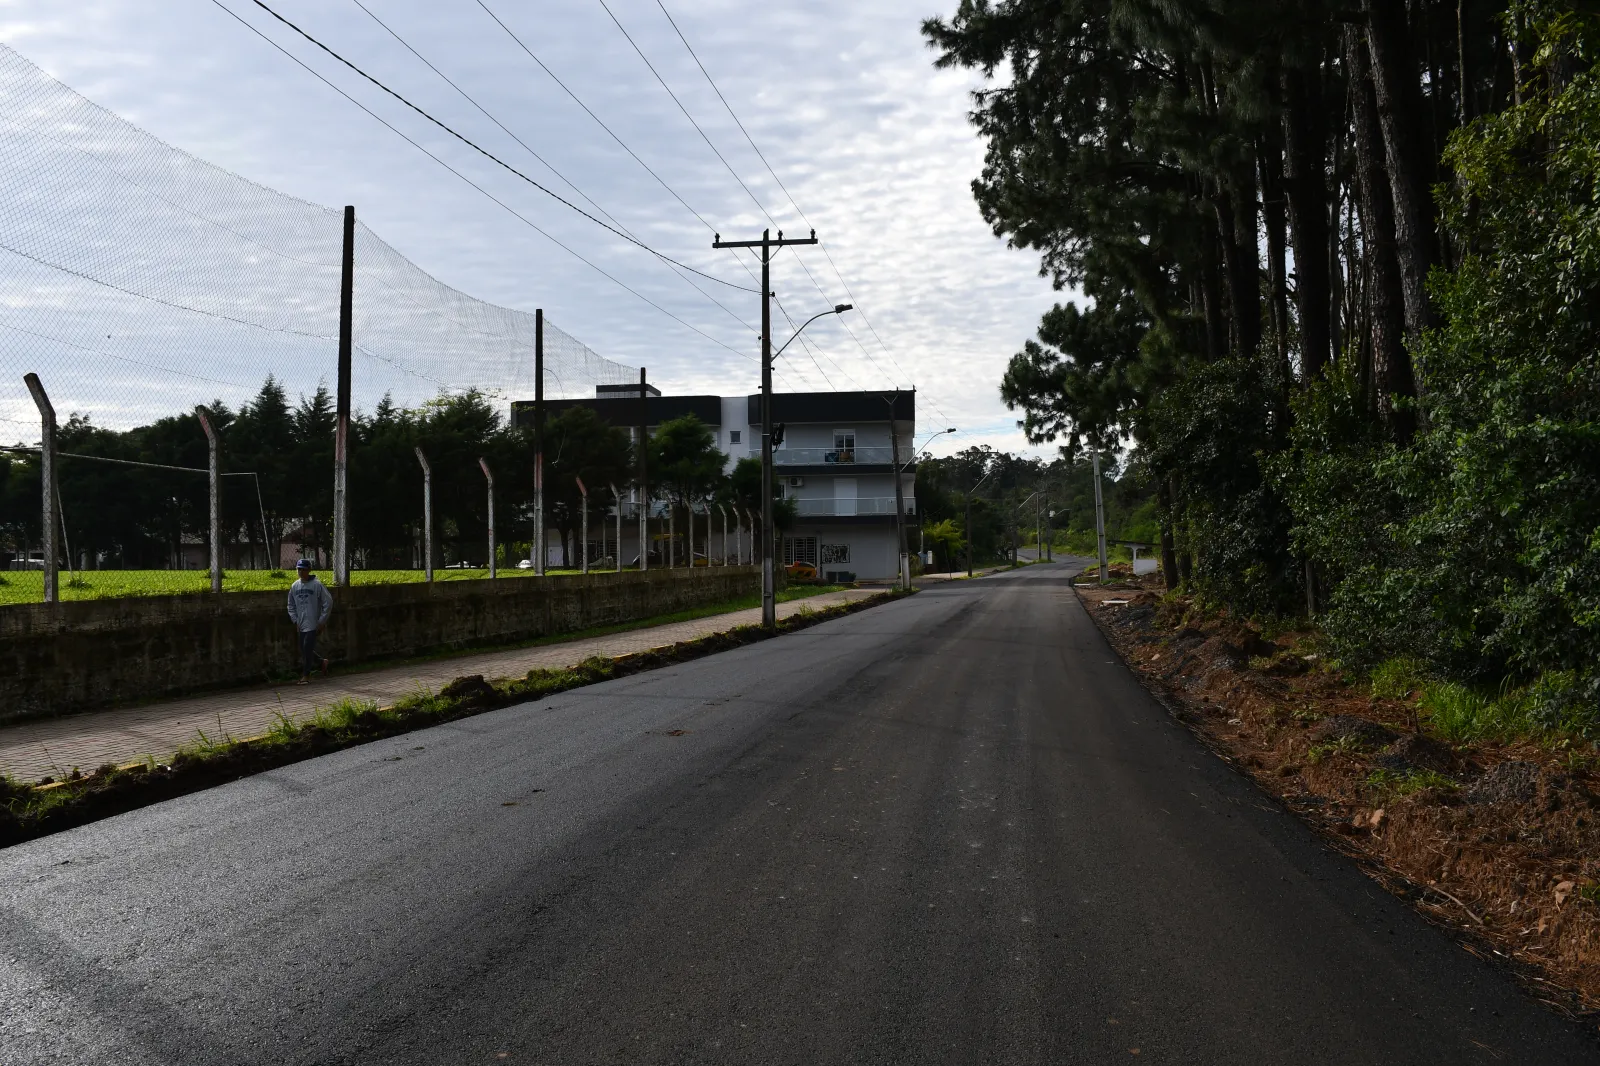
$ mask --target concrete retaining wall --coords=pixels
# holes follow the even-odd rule
[[[129,598],[0,606],[0,723],[284,677],[295,669],[295,634],[285,610],[286,591]],[[455,648],[508,643],[646,618],[759,594],[759,567],[744,566],[537,578],[528,577],[334,588],[334,610],[320,646],[335,661],[351,662],[404,656]]]

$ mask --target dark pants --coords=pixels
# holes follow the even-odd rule
[[[316,653],[316,645],[319,633],[316,629],[311,631],[299,633],[299,641],[303,675],[308,675],[312,672],[314,667],[320,667],[321,660]]]

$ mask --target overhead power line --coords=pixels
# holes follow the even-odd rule
[[[776,221],[749,187],[729,163],[648,58],[604,0],[598,0],[601,6],[657,80],[735,180],[767,219],[776,227]]]
[[[613,215],[527,143],[469,93],[420,52],[360,0],[351,1],[396,41],[482,114],[492,122],[609,222],[632,237],[631,231]],[[755,328],[701,287],[675,265],[668,263],[675,273],[707,300],[713,303],[746,329],[756,333]]]
[[[389,122],[269,37],[218,0],[211,0],[214,4],[296,64],[445,169],[570,255],[664,315],[715,344],[746,358],[753,358],[714,337],[658,304],[573,249]]]
[[[753,138],[665,5],[663,0],[657,0],[658,5],[679,39],[691,56],[713,90],[763,165],[805,224],[814,228],[763,152]],[[890,349],[878,333],[847,283],[824,243],[819,246],[837,278],[876,340],[904,378],[909,381],[910,377],[898,363]],[[846,330],[871,360],[872,355],[846,324]],[[796,260],[803,262],[796,252]]]
[[[698,270],[663,253],[585,210],[473,141],[381,81],[276,11],[262,0],[251,0],[254,4],[300,36],[420,116],[504,169],[588,220],[656,257],[714,282],[747,292],[755,291]]]

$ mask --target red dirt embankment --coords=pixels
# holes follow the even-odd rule
[[[1256,627],[1225,617],[1204,617],[1182,597],[1163,597],[1156,578],[1077,590],[1087,609],[1129,666],[1211,748],[1322,833],[1387,888],[1410,901],[1431,920],[1465,934],[1463,948],[1509,965],[1537,997],[1571,1015],[1594,1021],[1600,1007],[1600,779],[1589,762],[1532,742],[1453,745],[1430,735],[1414,700],[1373,699],[1368,687],[1323,664],[1305,632],[1266,639]]]

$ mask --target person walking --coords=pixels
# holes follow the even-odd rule
[[[287,604],[288,617],[295,624],[298,635],[302,674],[298,684],[307,684],[314,663],[320,665],[320,673],[326,677],[329,665],[328,659],[317,657],[316,644],[319,633],[325,626],[333,605],[332,593],[315,577],[310,560],[301,559],[296,563],[297,579],[288,589]]]

